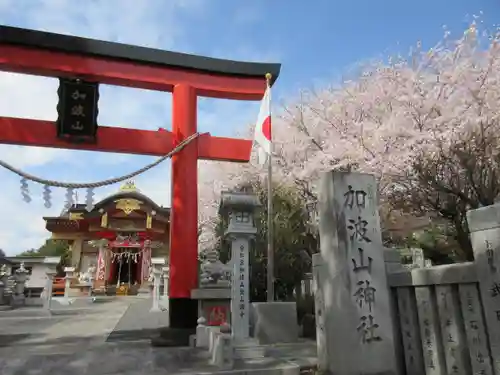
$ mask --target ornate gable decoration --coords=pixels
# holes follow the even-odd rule
[[[69,220],[75,221],[80,220],[84,220],[83,213],[79,212],[70,212],[69,215]]]
[[[116,205],[116,209],[119,210],[123,211],[126,215],[130,215],[133,211],[137,211],[141,209],[142,202],[138,200],[134,199],[130,199],[126,198],[128,199],[120,199],[115,201]]]
[[[134,181],[132,180],[126,182],[119,188],[120,192],[140,192],[138,188],[136,186]]]
[[[140,209],[142,202],[135,199],[126,198],[120,199],[115,201],[116,205],[116,209],[123,211],[126,215],[130,215],[133,211],[141,210]],[[126,193],[135,192],[139,192],[133,180],[131,180],[124,183],[120,188],[120,192]]]

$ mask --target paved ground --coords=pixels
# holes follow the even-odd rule
[[[145,339],[149,339],[156,333],[159,328],[168,326],[168,312],[151,312],[151,301],[148,299],[141,299],[130,304],[126,311],[120,319],[107,339],[107,342],[130,341]]]
[[[18,310],[18,314],[0,312],[0,375],[112,375],[116,374],[127,375],[146,374],[150,375],[185,374],[207,374],[218,370],[208,365],[207,354],[204,350],[198,351],[191,348],[159,348],[151,347],[148,339],[156,327],[164,325],[166,313],[149,313],[150,300],[128,298],[93,304],[90,311],[87,306],[74,307],[72,311],[61,309],[60,315],[35,317]],[[245,369],[252,369],[255,375],[266,373],[258,370],[265,368],[288,368],[292,375],[298,364],[310,361],[315,362],[315,343],[269,348],[272,357],[250,364],[245,364]]]

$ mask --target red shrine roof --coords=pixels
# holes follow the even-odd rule
[[[75,204],[68,210],[64,210],[59,217],[42,217],[46,222],[46,230],[56,233],[73,232],[92,232],[96,236],[103,232],[136,231],[151,232],[153,238],[167,233],[170,220],[170,209],[159,205],[138,190],[131,181],[121,186],[120,191],[105,198],[95,204],[91,211],[87,211],[86,204]]]

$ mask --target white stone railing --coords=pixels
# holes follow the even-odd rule
[[[313,270],[319,370],[340,374],[437,375],[448,374],[467,375],[471,374],[500,375],[500,204],[480,208],[467,212],[467,219],[475,262],[441,266],[406,269],[401,265],[398,251],[384,250],[382,245],[375,177],[364,174],[332,172],[323,175],[319,197],[321,251],[313,256]]]
[[[475,260],[471,262],[405,270],[387,267],[387,278],[393,302],[391,307],[396,337],[396,350],[401,374],[457,374],[461,375],[474,374],[483,374],[487,375],[500,374],[500,214],[500,206],[496,205],[469,211],[468,218]]]
[[[388,281],[393,299],[393,318],[397,339],[402,345],[396,346],[403,374],[492,374],[492,363],[491,348],[487,339],[484,309],[480,295],[475,263],[464,263],[401,271],[388,274]]]

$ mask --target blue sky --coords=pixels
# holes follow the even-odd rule
[[[416,2],[362,0],[346,2],[327,0],[191,0],[90,0],[77,2],[73,0],[0,0],[0,24],[63,33],[230,59],[280,62],[284,65],[273,95],[280,102],[291,100],[300,89],[333,83],[354,64],[372,58],[383,58],[396,53],[407,54],[411,46],[421,39],[425,47],[431,47],[443,37],[443,24],[454,34],[460,35],[477,14],[485,27],[492,29],[500,13],[500,5],[492,0],[423,0]],[[148,157],[0,146],[1,157],[28,172],[44,177],[68,181],[87,182],[120,175],[140,167],[152,159]],[[5,208],[0,223],[0,246],[10,254],[40,245],[47,236],[41,216],[59,214],[63,204],[64,191],[54,192],[54,208],[46,210],[41,199],[41,187],[32,187],[34,201],[26,206],[20,198],[18,177],[0,170],[0,178],[4,183],[4,193],[0,201]],[[99,123],[108,125],[150,129],[170,128],[170,94],[123,88],[102,87]],[[10,116],[55,119],[56,81],[51,79],[0,73],[0,114]],[[217,135],[233,135],[256,119],[259,103],[238,102],[204,99],[199,102],[199,129]],[[138,187],[161,204],[170,205],[170,168],[168,163],[137,179]],[[119,187],[115,186],[98,192],[100,197],[112,192]]]

